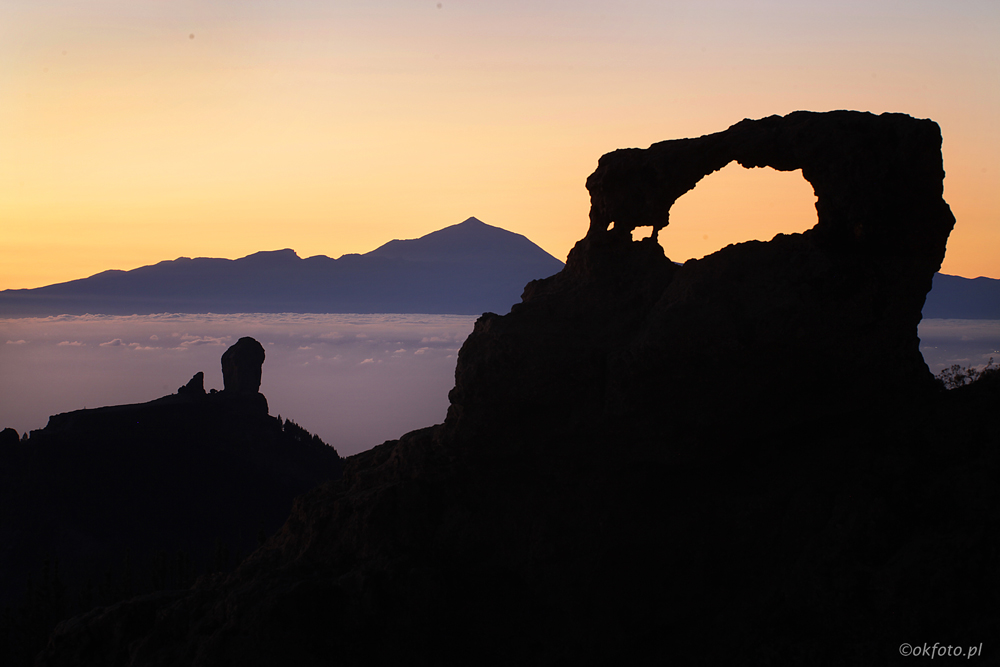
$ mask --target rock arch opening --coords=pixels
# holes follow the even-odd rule
[[[803,177],[801,169],[790,171],[780,171],[767,167],[747,169],[734,161],[723,168],[702,178],[694,188],[676,200],[670,210],[670,224],[659,232],[658,241],[669,258],[680,263],[692,258],[699,259],[729,245],[753,240],[768,241],[779,233],[789,234],[804,232],[817,223],[816,198],[812,185]],[[632,232],[634,240],[648,237],[653,229],[639,227]]]
[[[642,226],[633,229],[631,233],[633,241],[638,241],[650,237],[652,234],[654,229],[652,225]]]

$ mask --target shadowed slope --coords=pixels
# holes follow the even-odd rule
[[[266,398],[258,392],[264,351],[254,339],[244,337],[223,356],[226,390],[206,394],[201,371],[176,393],[147,403],[81,410],[52,416],[46,426],[20,441],[11,430],[0,447],[0,575],[0,607],[15,609],[14,617],[0,618],[0,663],[22,664],[17,658],[22,650],[42,648],[45,634],[68,612],[77,613],[145,591],[188,587],[204,572],[230,568],[282,525],[294,497],[340,475],[342,464],[336,451],[293,423],[269,416]]]

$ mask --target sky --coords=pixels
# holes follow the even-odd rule
[[[1000,278],[1000,122],[1000,4],[993,0],[684,1],[246,0],[0,0],[0,289],[34,287],[184,256],[240,257],[257,251],[292,248],[302,257],[369,251],[392,239],[417,237],[472,217],[526,236],[561,260],[586,231],[589,197],[583,183],[606,151],[720,131],[742,119],[807,110],[849,109],[900,112],[935,120],[942,127],[946,198],[957,218],[942,271],[963,276]],[[815,224],[814,196],[800,174],[728,166],[677,202],[661,241],[674,261],[703,256],[729,243],[805,230]]]

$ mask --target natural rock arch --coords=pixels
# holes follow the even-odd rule
[[[600,415],[646,433],[687,432],[700,439],[718,424],[703,424],[695,414],[726,413],[733,424],[780,423],[786,426],[871,409],[886,396],[906,397],[930,391],[933,380],[920,354],[917,330],[924,299],[940,266],[954,218],[944,200],[940,129],[934,122],[901,115],[836,111],[824,113],[802,112],[743,121],[717,134],[657,143],[646,149],[623,149],[604,155],[586,184],[591,196],[590,229],[571,251],[561,274],[529,284],[509,315],[482,317],[460,353],[448,424],[461,431],[463,423],[477,423],[477,436],[491,439],[525,418],[520,412],[527,408],[535,421],[552,414],[552,429],[593,422]],[[770,167],[780,171],[800,170],[816,194],[816,224],[804,233],[733,245],[679,267],[667,259],[654,236],[634,243],[631,230],[647,225],[663,230],[673,203],[706,176],[735,160],[744,167]],[[478,427],[498,417],[495,405],[520,406],[483,429]]]
[[[624,243],[634,228],[652,224],[655,234],[669,223],[669,211],[674,202],[707,175],[734,161],[747,168],[768,166],[780,171],[800,170],[817,195],[817,223],[814,229],[824,244],[860,250],[920,252],[939,265],[954,220],[942,198],[944,173],[940,161],[940,133],[936,124],[899,114],[874,115],[847,111],[823,113],[801,112],[755,120],[746,119],[719,133],[696,138],[660,142],[645,149],[621,149],[603,156],[586,185],[591,194],[590,226],[585,240],[593,247]]]

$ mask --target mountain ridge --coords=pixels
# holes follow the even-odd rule
[[[290,248],[256,252],[239,259],[182,257],[128,270],[107,270],[89,277],[27,290],[0,291],[0,316],[13,317],[65,314],[149,314],[159,312],[268,312],[369,313],[380,312],[477,314],[509,308],[528,281],[557,273],[564,265],[525,237],[471,218],[416,239],[393,240],[366,254],[346,254],[335,259],[321,254],[303,258]]]
[[[986,277],[968,278],[940,273],[934,275],[932,290],[927,295],[922,315],[926,318],[957,319],[1000,319],[1000,280]]]
[[[90,276],[36,288],[0,290],[0,318],[64,314],[79,314],[102,312],[99,289],[96,295],[87,292],[133,276],[151,276],[156,272],[198,269],[209,272],[200,278],[232,283],[225,271],[254,267],[270,272],[285,266],[306,274],[283,294],[274,294],[274,286],[255,286],[263,293],[271,293],[271,299],[255,305],[253,297],[228,288],[214,298],[180,297],[153,292],[144,299],[134,290],[125,293],[127,300],[108,314],[148,314],[167,311],[171,305],[217,312],[410,312],[473,314],[490,311],[503,312],[516,300],[525,282],[557,272],[563,264],[525,237],[472,218],[413,239],[393,239],[366,253],[346,253],[335,258],[325,255],[302,257],[292,248],[259,251],[235,259],[184,256],[131,269],[109,269]],[[973,278],[937,273],[923,309],[923,318],[956,319],[1000,319],[1000,280],[982,276]],[[398,274],[383,281],[376,298],[366,301],[365,295],[350,299],[297,299],[289,290],[317,291],[308,281],[328,279],[322,272],[343,272],[367,264],[367,269],[388,269]],[[433,263],[439,266],[476,265],[480,279],[464,289],[464,296],[417,299],[421,285],[398,275],[403,267],[414,269],[425,280],[431,279],[426,268]],[[387,297],[393,289],[404,291],[410,300]],[[499,264],[518,267],[506,275],[496,269]],[[440,276],[429,289],[448,287]],[[284,301],[290,308],[279,308],[274,301]],[[141,305],[146,313],[132,312]],[[469,291],[480,290],[478,298]],[[394,279],[405,285],[392,285]],[[482,267],[485,261],[493,270]]]

